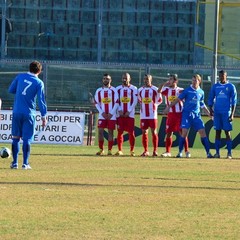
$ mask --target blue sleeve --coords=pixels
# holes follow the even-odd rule
[[[202,91],[202,95],[200,101],[200,106],[201,108],[205,107],[204,98],[204,91]]]
[[[214,100],[215,96],[215,89],[214,85],[213,85],[210,90],[208,101],[208,106],[212,107],[213,105]]]
[[[43,83],[41,83],[37,92],[38,106],[41,113],[41,116],[44,117],[47,113],[47,107],[45,99],[44,88],[44,87]]]
[[[179,94],[178,98],[181,100],[185,99],[186,94],[187,90],[185,89]]]
[[[17,87],[17,83],[18,79],[17,76],[12,82],[10,86],[9,87],[8,92],[12,94],[16,94]]]
[[[231,104],[232,106],[236,106],[237,104],[237,93],[236,88],[233,84],[232,86],[233,86],[231,97]]]

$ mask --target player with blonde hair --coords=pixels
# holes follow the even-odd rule
[[[201,81],[201,77],[198,73],[192,76],[192,84],[181,93],[176,100],[173,101],[164,111],[164,113],[168,113],[170,108],[176,105],[180,101],[184,101],[183,109],[182,114],[181,129],[182,129],[180,138],[179,143],[179,152],[176,157],[180,158],[182,157],[182,153],[184,146],[185,140],[188,134],[190,127],[193,127],[200,135],[202,143],[206,151],[207,158],[212,158],[210,151],[210,146],[208,138],[206,134],[204,123],[201,117],[200,109],[203,108],[207,115],[210,116],[210,113],[204,102],[204,91],[200,87]]]

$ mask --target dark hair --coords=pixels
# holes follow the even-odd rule
[[[103,74],[104,77],[108,76],[111,77],[110,74],[106,73]]]
[[[168,75],[167,73],[168,77],[172,77],[175,81],[178,80],[178,76],[179,75],[175,74],[168,73]]]
[[[30,63],[29,67],[29,71],[32,73],[36,74],[40,72],[41,72],[42,68],[42,67],[41,63],[37,61],[34,61]]]
[[[219,73],[220,74],[226,74],[228,73],[224,70],[220,70]]]

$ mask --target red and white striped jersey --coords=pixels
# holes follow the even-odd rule
[[[112,120],[116,120],[116,112],[119,104],[118,95],[118,94],[115,87],[110,86],[109,88],[107,87],[101,87],[97,89],[95,95],[94,99],[95,101],[95,105],[99,113],[98,119],[104,119],[102,116],[103,113],[109,113],[113,115],[111,119]]]
[[[138,98],[140,105],[140,119],[157,119],[157,111],[158,105],[162,103],[162,95],[158,93],[158,89],[157,87],[152,85],[153,86],[149,87],[144,86],[138,89]]]
[[[184,89],[179,87],[173,88],[167,87],[163,87],[162,91],[161,92],[162,95],[165,96],[165,102],[168,107],[175,99],[177,99],[180,94],[183,90]],[[183,104],[182,100],[175,105],[169,109],[169,112],[177,113],[182,112]]]
[[[134,118],[135,112],[135,108],[138,101],[138,95],[137,97],[138,92],[137,91],[137,87],[133,86],[134,85],[126,86],[121,85],[117,87],[116,86],[117,93],[118,91],[119,102],[119,106],[117,111],[123,111],[124,115],[126,112],[130,112],[129,117]],[[118,112],[117,115],[118,117]]]

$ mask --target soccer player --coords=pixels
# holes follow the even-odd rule
[[[230,132],[232,131],[232,123],[234,116],[235,111],[237,102],[237,96],[236,87],[231,83],[227,81],[227,72],[222,69],[219,73],[219,82],[213,85],[210,91],[208,102],[209,107],[211,116],[213,116],[214,124],[214,128],[216,131],[215,140],[215,144],[216,154],[213,156],[216,158],[220,158],[221,135],[221,131],[224,130],[226,135],[227,155],[227,159],[232,159],[232,141]]]
[[[158,121],[157,117],[158,117],[157,111],[158,105],[162,102],[162,98],[160,93],[158,93],[158,89],[156,86],[152,85],[152,75],[148,74],[144,74],[144,86],[138,89],[138,97],[140,105],[140,126],[142,130],[142,144],[144,148],[144,152],[140,155],[143,157],[149,156],[148,145],[148,128],[152,129],[151,130],[152,136],[153,152],[152,157],[158,156],[157,150],[158,144],[158,136],[157,129]]]
[[[161,154],[162,157],[171,157],[171,153],[172,141],[173,132],[177,132],[181,134],[180,123],[181,125],[182,114],[183,102],[179,101],[176,105],[170,108],[168,114],[167,113],[166,128],[166,140],[165,142],[166,152]],[[169,74],[169,80],[166,82],[160,85],[158,92],[165,96],[165,102],[167,106],[175,100],[183,90],[183,88],[178,87],[178,78],[177,74]],[[192,157],[188,149],[188,139],[186,136],[185,145],[185,153],[187,158],[188,158]]]
[[[132,85],[130,82],[131,81],[131,77],[129,73],[124,73],[122,76],[122,85],[118,86],[116,89],[118,93],[119,99],[119,105],[117,113],[117,127],[118,133],[117,137],[118,151],[115,155],[119,156],[123,154],[122,150],[123,144],[123,133],[124,131],[128,132],[129,137],[130,151],[130,156],[135,156],[134,150],[135,142],[135,136],[134,129],[135,123],[134,119],[135,113],[135,108],[138,101],[137,91],[137,87]]]
[[[42,123],[42,127],[45,127],[47,122],[46,113],[47,115],[47,108],[45,100],[44,88],[44,84],[38,77],[42,70],[42,65],[37,61],[32,61],[29,66],[29,72],[20,74],[13,80],[9,88],[9,93],[15,94],[14,104],[13,108],[12,127],[12,154],[13,160],[11,164],[10,168],[14,169],[18,169],[18,156],[20,149],[20,137],[23,141],[22,149],[23,153],[23,162],[22,169],[31,169],[29,162],[31,143],[33,139],[35,128],[36,102],[36,96],[38,100],[38,106],[40,110]]]
[[[200,87],[201,79],[200,75],[196,74],[192,77],[192,84],[181,92],[177,99],[172,102],[163,112],[168,113],[170,108],[174,106],[180,101],[184,101],[182,114],[181,129],[182,129],[180,138],[179,143],[179,152],[176,157],[181,158],[185,140],[188,134],[190,127],[193,127],[200,134],[201,140],[206,152],[208,158],[213,158],[210,152],[210,148],[209,141],[206,135],[204,123],[203,122],[201,116],[200,108],[204,109],[207,115],[210,116],[210,113],[204,102],[204,91]]]
[[[98,117],[98,137],[99,151],[95,154],[98,155],[104,155],[104,129],[107,128],[108,130],[108,155],[112,155],[112,149],[114,142],[114,132],[116,125],[116,112],[119,105],[118,96],[117,92],[115,87],[111,86],[112,79],[110,75],[107,73],[103,75],[103,79],[102,80],[103,86],[99,88],[96,90],[94,99],[95,101],[95,106],[99,112]]]

